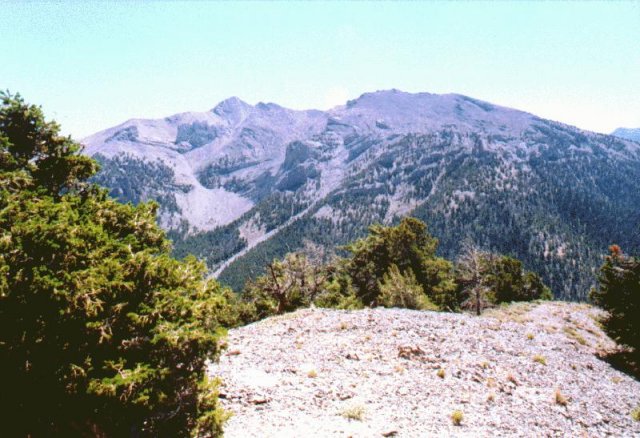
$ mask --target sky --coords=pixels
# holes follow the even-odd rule
[[[30,103],[41,104],[46,114],[61,123],[64,132],[78,139],[131,118],[159,118],[186,111],[207,111],[226,98],[236,96],[249,103],[272,102],[294,109],[328,109],[370,91],[395,88],[408,92],[459,93],[594,131],[608,133],[617,127],[640,127],[640,1],[614,2],[259,2],[86,2],[82,1],[46,2],[0,0],[0,89],[18,92]]]

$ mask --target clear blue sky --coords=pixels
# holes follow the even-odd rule
[[[524,110],[590,130],[609,132],[617,126],[640,127],[640,2],[537,2],[373,3],[213,2],[9,2],[0,0],[0,88],[20,92],[28,101],[39,104],[63,125],[64,131],[78,138],[135,117],[154,118],[191,110],[208,110],[222,99],[235,95],[250,103],[272,101],[291,108],[328,108],[367,91],[394,88],[412,92],[459,93]]]

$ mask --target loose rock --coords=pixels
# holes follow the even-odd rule
[[[226,437],[307,437],[344,436],[363,437],[388,436],[408,437],[427,436],[640,436],[640,423],[631,419],[631,411],[640,405],[640,382],[616,370],[595,355],[599,350],[617,348],[594,321],[600,311],[585,304],[552,303],[539,304],[523,303],[487,312],[482,317],[466,314],[424,312],[401,309],[370,309],[358,311],[306,309],[229,331],[227,342],[231,351],[243,351],[238,355],[223,355],[219,363],[210,365],[210,374],[221,378],[222,406],[234,414],[224,427]],[[363,412],[361,420],[351,421],[340,414],[354,407]],[[459,427],[452,424],[451,413],[462,411],[465,418]],[[564,406],[556,402],[557,389],[568,402]],[[439,378],[434,370],[445,369],[447,378]],[[530,358],[544,357],[545,367]],[[585,343],[575,342],[576,333],[584,339]]]

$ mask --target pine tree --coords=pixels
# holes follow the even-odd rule
[[[58,124],[46,121],[40,107],[26,104],[21,97],[3,93],[0,114],[0,409],[3,415],[2,434],[8,436],[220,436],[224,416],[217,404],[215,382],[206,379],[206,361],[217,356],[221,325],[233,323],[235,317],[229,303],[229,293],[213,281],[205,281],[205,267],[193,258],[178,261],[170,257],[170,245],[155,222],[155,204],[122,205],[109,198],[106,191],[86,182],[98,167],[92,159],[78,154],[81,147],[70,138],[60,136]]]
[[[377,305],[381,292],[380,283],[393,265],[403,274],[411,270],[426,296],[442,308],[447,308],[455,291],[452,266],[450,262],[435,255],[438,243],[427,231],[426,224],[415,218],[404,218],[399,225],[392,227],[377,225],[371,225],[369,235],[346,246],[352,255],[348,260],[347,269],[359,297],[365,305]]]
[[[636,357],[640,359],[640,258],[632,257],[624,254],[618,245],[611,245],[610,254],[605,257],[605,261],[600,270],[599,279],[599,287],[591,291],[591,298],[594,303],[607,311],[608,315],[603,322],[606,330],[610,336],[618,342],[634,349]]]

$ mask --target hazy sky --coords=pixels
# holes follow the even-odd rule
[[[47,114],[60,122],[65,132],[79,138],[134,117],[155,118],[189,110],[205,111],[229,96],[237,96],[250,103],[273,101],[292,109],[329,108],[368,91],[395,88],[411,92],[460,93],[599,132],[609,132],[619,126],[640,127],[640,3],[522,2],[329,3],[129,2],[0,2],[0,88],[20,92],[29,102],[41,104]]]

